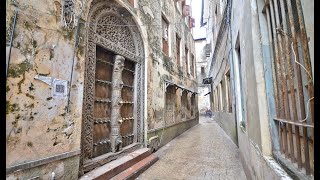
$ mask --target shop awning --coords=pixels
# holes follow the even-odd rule
[[[194,94],[198,94],[198,93],[185,87],[181,85],[179,85],[171,81],[164,79],[165,83],[170,84],[168,85],[173,85],[188,92],[190,92]]]

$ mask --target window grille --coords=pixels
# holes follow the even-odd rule
[[[305,174],[310,175],[314,174],[313,152],[314,142],[314,122],[313,83],[311,74],[311,63],[309,55],[308,42],[305,27],[303,20],[303,14],[300,0],[271,0],[266,5],[264,11],[267,19],[269,39],[272,55],[272,59],[275,85],[274,88],[276,104],[276,116],[274,119],[277,125],[277,129],[279,137],[280,149],[280,154],[293,163]]]

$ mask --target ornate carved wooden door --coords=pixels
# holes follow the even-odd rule
[[[133,143],[135,139],[134,134],[134,113],[133,115],[134,109],[134,89],[135,63],[131,61],[127,60],[124,63],[124,69],[122,73],[123,85],[121,96],[123,103],[121,109],[121,114],[122,120],[120,128],[120,133],[122,137],[122,145],[123,147],[129,145]]]
[[[93,149],[92,156],[95,157],[107,153],[111,151],[111,141],[110,137],[111,131],[111,107],[112,85],[112,75],[114,62],[113,59],[114,54],[109,51],[107,51],[97,45],[96,56],[96,63],[95,82],[94,105],[94,111],[93,116],[94,120],[93,135]]]
[[[96,53],[95,89],[94,98],[94,111],[93,116],[94,120],[93,135],[93,149],[92,156],[96,157],[106,153],[119,151],[121,148],[131,144],[134,142],[134,105],[134,81],[135,63],[111,52],[97,46]]]
[[[93,0],[90,6],[90,10],[88,16],[88,24],[86,40],[87,46],[84,88],[83,111],[83,118],[81,140],[81,151],[80,174],[88,171],[98,166],[106,163],[121,155],[121,153],[113,153],[120,151],[127,146],[123,152],[128,152],[140,147],[144,140],[144,79],[145,59],[143,41],[138,26],[131,26],[135,24],[132,16],[123,16],[124,8],[114,1],[104,0]]]

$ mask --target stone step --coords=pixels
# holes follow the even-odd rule
[[[112,180],[133,180],[136,178],[151,166],[156,162],[159,158],[153,154],[151,154],[151,155],[137,163],[131,167],[127,169],[119,174],[112,178]]]
[[[120,158],[95,169],[85,174],[81,177],[78,179],[83,180],[93,180],[91,179],[98,180],[106,180],[111,178],[122,172],[135,164],[149,156],[151,152],[149,148],[141,148],[143,149],[139,149]]]

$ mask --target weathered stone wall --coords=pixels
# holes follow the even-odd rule
[[[15,9],[19,11],[15,30],[6,90],[6,102],[7,112],[6,117],[7,159],[6,168],[73,151],[80,150],[82,118],[83,94],[86,48],[86,31],[89,24],[86,24],[90,7],[92,0],[88,1],[85,5],[80,21],[79,44],[78,48],[74,52],[76,29],[68,30],[62,27],[61,20],[60,1],[27,1],[17,0],[15,5],[9,0],[6,19],[7,33],[7,52],[8,54],[11,31]],[[195,77],[185,74],[185,67],[179,70],[176,64],[175,39],[176,32],[181,38],[181,64],[184,60],[184,46],[188,47],[190,53],[195,56],[193,37],[177,9],[172,1],[157,1],[139,0],[134,9],[127,1],[115,0],[132,14],[135,22],[140,25],[139,29],[144,43],[144,51],[146,55],[146,93],[145,91],[147,112],[144,119],[147,124],[145,131],[163,127],[164,118],[163,113],[165,93],[163,78],[197,92],[197,85]],[[38,176],[46,179],[53,171],[61,177],[78,177],[79,154],[74,157],[66,158],[55,161],[58,167],[44,165],[14,173],[7,177],[31,178]],[[34,78],[39,74],[48,78],[70,81],[72,66],[73,53],[75,53],[73,79],[71,87],[69,112],[66,111],[67,97],[59,97],[53,96],[53,86]],[[170,25],[170,49],[169,57],[162,54],[162,41],[161,18],[162,12],[169,21]],[[81,11],[81,1],[75,3],[75,14],[79,15]],[[178,114],[176,122],[181,122]],[[177,102],[177,107],[181,107],[181,103]],[[67,164],[72,163],[72,167]]]
[[[230,80],[229,85],[225,78],[227,73],[230,72],[230,64],[229,53],[231,49],[229,42],[228,33],[228,28],[224,34],[222,39],[221,45],[217,53],[216,59],[215,59],[211,76],[213,80],[212,81],[212,92],[215,93],[219,90],[220,96],[216,96],[214,102],[212,99],[211,101],[213,108],[214,113],[214,118],[222,128],[228,135],[233,141],[237,145],[237,138],[236,125],[235,112],[233,108],[231,113],[228,108],[232,106],[232,98],[234,95],[231,82]],[[218,110],[218,102],[221,106],[221,98],[222,100],[222,106]],[[222,83],[223,85],[222,89],[219,89],[219,84]],[[231,95],[228,91],[229,87],[231,90]],[[231,99],[230,104],[228,101],[229,97]]]
[[[206,39],[204,38],[203,40],[199,40],[195,41],[196,54],[197,60],[196,65],[197,63],[197,70],[196,68],[198,87],[198,106],[200,115],[204,115],[206,110],[206,109],[210,109],[210,95],[206,95],[209,91],[208,85],[206,85],[202,84],[203,79],[206,78],[207,78],[206,70],[207,64],[207,58],[205,52]],[[201,72],[201,67],[204,67],[204,73]]]
[[[240,158],[247,177],[249,179],[276,179],[274,180],[281,179],[291,179],[288,175],[284,170],[272,156],[264,156],[261,151],[256,144],[249,138],[248,137],[246,133],[243,129],[238,127],[238,137],[240,152]]]
[[[182,18],[181,12],[177,9],[175,3],[172,1],[166,0],[164,1],[140,1],[142,8],[146,9],[146,6],[152,10],[154,18],[144,18],[147,24],[154,24],[158,25],[161,24],[161,18],[163,14],[169,22],[169,56],[164,55],[162,51],[162,31],[161,26],[148,26],[148,34],[150,50],[148,62],[148,102],[148,108],[147,119],[148,131],[159,128],[164,127],[164,113],[163,111],[164,107],[165,91],[164,80],[168,80],[192,90],[197,91],[197,87],[196,78],[186,73],[185,60],[185,47],[189,49],[189,53],[193,54],[196,59],[195,48],[193,38],[186,24]],[[180,60],[180,64],[182,64],[182,68],[179,68],[177,64],[176,49],[176,34],[180,35],[181,41]],[[179,100],[181,95],[177,89],[177,97],[176,109],[181,110],[181,104]],[[178,122],[181,120],[180,115],[181,111],[177,111],[175,121]],[[191,65],[191,56],[189,55],[189,66]]]
[[[16,25],[14,33],[13,44],[7,82],[6,103],[7,110],[6,117],[7,158],[6,163],[7,168],[18,164],[49,157],[59,154],[80,149],[82,101],[83,93],[84,57],[83,44],[81,43],[79,48],[75,53],[75,65],[73,77],[72,93],[70,99],[69,113],[66,112],[67,101],[67,97],[57,97],[53,96],[53,86],[34,78],[38,75],[69,81],[71,70],[75,30],[68,31],[62,28],[60,23],[59,12],[54,1],[20,1],[16,1],[15,7],[10,0],[7,11],[7,53],[10,46],[8,46],[11,33],[11,27],[13,23],[14,10],[18,10]],[[72,171],[77,171],[78,166],[74,166]],[[79,161],[75,157],[69,161]]]
[[[213,118],[226,133],[232,140],[237,146],[238,144],[237,129],[237,125],[235,121],[235,113],[219,112],[213,112],[214,116]]]
[[[257,14],[253,14],[257,7],[256,1],[233,1],[231,18],[232,29],[231,34],[232,38],[233,56],[233,61],[235,85],[235,91],[237,111],[237,128],[240,153],[241,160],[248,179],[290,179],[288,175],[268,152],[269,147],[265,145],[271,142],[270,136],[264,134],[263,132],[266,128],[270,133],[268,125],[261,126],[261,123],[264,123],[260,112],[268,111],[268,105],[261,106],[258,98],[263,99],[266,95],[266,89],[259,91],[258,90],[262,83],[266,83],[259,73],[261,73],[261,69],[257,69],[257,63],[263,62],[263,60],[258,58],[256,55],[263,52],[258,52],[263,39],[257,38],[257,33],[255,27],[259,26],[259,20],[257,24],[252,24],[256,22]],[[241,59],[241,65],[239,64],[239,60],[236,48],[238,48],[240,45]],[[241,121],[245,121],[245,128],[240,126]],[[265,109],[258,109],[261,107]],[[242,85],[240,86],[240,81]],[[264,116],[265,121],[266,116]]]
[[[211,36],[209,32],[209,34],[207,34],[207,38],[212,40],[208,40],[215,43],[212,46],[216,48],[212,50],[212,55],[208,60],[208,66],[207,72],[209,72],[208,77],[212,77],[212,84],[210,88],[213,95],[209,96],[210,101],[213,112],[214,117],[213,117],[224,130],[233,141],[237,145],[237,138],[235,112],[233,108],[232,108],[232,112],[229,112],[229,107],[232,107],[232,104],[227,101],[230,97],[232,103],[232,99],[234,95],[231,82],[227,83],[226,79],[226,75],[230,70],[230,61],[229,57],[231,49],[230,43],[230,39],[228,36],[228,28],[223,28],[222,24],[223,22],[224,10],[227,4],[219,4],[219,1],[213,1],[211,7],[217,7],[217,13],[214,13],[212,18],[216,21],[216,26],[214,22],[210,28],[210,22],[208,29],[214,29],[215,36]],[[222,89],[220,89],[219,83],[222,83],[223,85]],[[220,32],[222,35],[220,39],[217,39]],[[231,95],[228,91],[229,87],[231,90]],[[219,108],[217,104],[224,105]],[[219,91],[220,95],[214,96]],[[221,45],[217,45],[218,42]],[[213,56],[214,52],[216,56]],[[220,102],[222,98],[222,103]]]
[[[190,128],[191,128],[199,123],[199,118],[195,118],[190,120],[180,122],[160,129],[152,130],[148,132],[148,137],[158,137],[159,139],[159,144],[157,148],[159,148],[163,146],[169,142],[173,139],[181,134]]]
[[[53,179],[51,178],[60,179],[78,179],[79,156],[75,156],[77,157],[72,157],[67,159],[61,160],[59,160],[43,165],[30,169],[23,170],[21,171],[17,171],[13,173],[8,175],[6,179],[8,180],[27,179],[35,178],[46,179]]]

